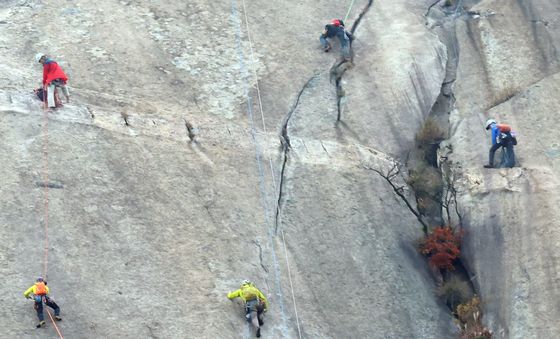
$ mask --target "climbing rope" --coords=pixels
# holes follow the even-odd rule
[[[268,204],[265,199],[266,193],[264,186],[264,174],[260,162],[260,146],[255,136],[254,122],[253,118],[252,103],[248,89],[247,76],[245,76],[245,95],[247,98],[247,109],[251,125],[252,139],[256,149],[256,154],[259,173],[261,193],[267,222],[270,222],[270,217],[268,211]],[[246,6],[245,0],[241,0],[251,57],[252,71],[255,77],[257,96],[263,129],[265,135],[267,132],[259,80],[256,65],[250,27],[248,17],[248,12]],[[291,270],[289,264],[284,234],[282,229],[282,240],[285,252],[285,256],[288,272],[294,310],[299,338],[302,338],[301,329],[291,274]],[[237,42],[238,55],[242,71],[246,71],[241,44],[241,32],[238,21],[236,19],[237,32],[236,36]],[[272,249],[273,260],[275,267],[277,288],[281,298],[281,291],[279,279],[279,270],[271,232],[269,228],[269,239]],[[278,193],[272,159],[268,159],[273,183],[274,191]],[[232,17],[238,19],[238,12],[236,4],[236,0],[232,0]],[[346,21],[356,0],[352,0],[344,19]],[[286,320],[283,303],[280,302],[281,311],[285,322]]]
[[[48,117],[47,88],[45,85],[44,90],[44,104],[43,139],[43,201],[44,223],[44,261],[43,272],[42,276],[46,279],[48,270],[48,233],[49,211],[49,189],[48,184],[49,178],[48,171],[49,173],[48,164]]]
[[[64,338],[60,330],[56,324],[55,320],[52,315],[50,311],[47,308],[47,313],[52,323],[53,324],[56,331],[59,336],[60,339],[64,339]]]
[[[266,134],[266,129],[264,117],[264,112],[262,102],[261,93],[259,85],[258,74],[255,65],[254,51],[253,50],[249,24],[245,0],[242,0],[243,10],[244,14],[247,33],[248,40],[251,54],[252,67],[256,81],[256,86],[259,105],[263,126],[263,129]],[[286,262],[292,297],[293,302],[294,306],[294,312],[296,319],[297,328],[300,339],[302,338],[297,307],[293,285],[291,275],[291,271],[288,260],[285,241],[283,231],[282,232],[282,238],[286,257]],[[269,163],[273,182],[274,191],[278,194],[278,189],[276,183],[274,170],[272,165],[272,161],[273,160],[269,159]]]
[[[242,0],[242,4],[247,34],[247,38],[249,45],[251,57],[251,64],[255,79],[257,94],[257,96],[263,129],[263,131],[266,135],[267,132],[265,120],[260,87],[259,83],[258,73],[256,68],[256,64],[255,60],[250,28],[248,18],[245,0]],[[269,158],[269,165],[273,182],[273,185],[276,192],[276,187],[275,174],[272,162],[272,159]]]
[[[47,86],[44,86],[44,105],[43,109],[44,113],[43,124],[43,193],[44,231],[44,263],[42,276],[47,280],[48,270],[49,226],[49,162],[48,164],[49,135],[48,100]],[[47,306],[44,307],[60,339],[64,339],[64,338],[53,317]],[[56,87],[55,92],[56,94]]]
[[[345,24],[346,22],[346,21],[348,18],[352,8],[355,2],[355,0],[352,0],[347,12],[345,17],[343,21],[344,21]]]
[[[285,258],[288,271],[288,276],[291,290],[293,305],[294,303],[294,310],[298,332],[298,335],[300,339],[302,338],[302,336],[299,321],[295,296],[293,285],[289,263],[286,245],[284,234],[283,230],[281,230],[282,240],[285,254]]]
[[[247,34],[247,37],[250,49],[252,69],[255,77],[256,86],[259,105],[263,128],[264,133],[267,134],[266,127],[264,118],[264,114],[262,102],[258,76],[257,71],[255,65],[255,61],[253,48],[248,18],[245,0],[242,0],[242,4]]]
[[[265,220],[268,230],[268,241],[271,248],[272,259],[275,273],[276,293],[278,297],[278,304],[280,308],[280,312],[284,323],[284,330],[287,334],[287,318],[284,305],[280,280],[280,269],[273,239],[273,230],[272,230],[266,189],[264,169],[263,170],[261,155],[261,146],[257,139],[253,113],[252,100],[249,91],[249,73],[246,66],[241,41],[241,28],[239,15],[237,5],[237,0],[231,0],[231,16],[233,25],[235,28],[236,46],[243,83],[244,95],[247,101],[247,113],[249,120],[251,136],[251,140],[255,148],[255,156],[257,164],[261,202],[265,216]],[[244,20],[247,26],[249,32],[248,20]],[[263,121],[264,124],[264,113],[261,112]],[[243,8],[246,8],[244,1],[243,2]]]

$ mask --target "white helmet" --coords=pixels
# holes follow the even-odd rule
[[[38,63],[41,59],[41,58],[45,56],[45,54],[43,53],[37,53],[35,56],[36,63],[37,61]]]
[[[244,280],[243,280],[241,284],[242,286],[247,285],[251,285],[252,283],[252,282],[246,279]]]
[[[496,124],[497,122],[493,119],[489,119],[486,121],[485,128],[486,126],[486,130],[488,130],[492,124]]]

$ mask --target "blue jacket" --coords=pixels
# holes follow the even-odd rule
[[[492,145],[495,145],[497,142],[498,138],[500,135],[500,130],[496,124],[495,123],[491,125],[491,131],[492,131],[491,135],[492,141]]]

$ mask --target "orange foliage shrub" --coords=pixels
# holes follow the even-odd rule
[[[452,228],[447,226],[448,227],[437,227],[433,229],[431,233],[426,237],[421,245],[421,252],[429,257],[430,264],[440,269],[454,270],[453,262],[460,256],[460,246],[462,238],[462,232],[455,233]]]

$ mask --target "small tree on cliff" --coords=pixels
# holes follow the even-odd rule
[[[453,262],[460,256],[460,246],[462,238],[462,232],[455,232],[451,227],[448,226],[444,227],[435,227],[430,234],[426,237],[421,245],[421,251],[424,255],[428,256],[430,264],[439,269],[454,270]]]

